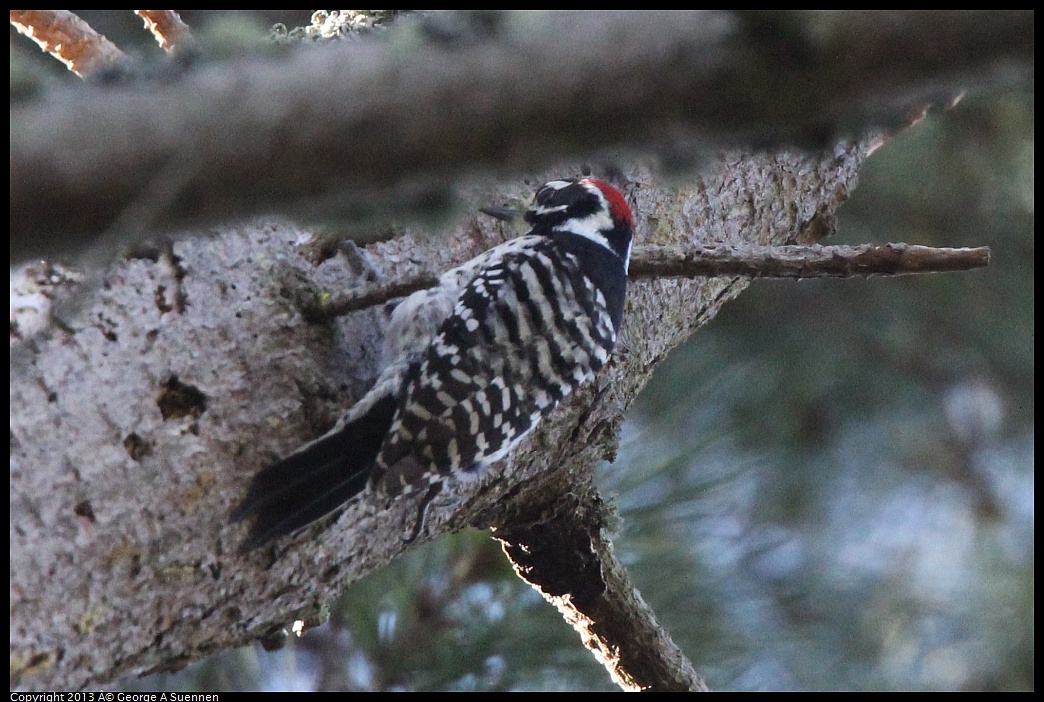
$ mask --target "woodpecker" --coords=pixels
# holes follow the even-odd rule
[[[593,379],[612,351],[621,324],[634,220],[623,194],[603,181],[586,178],[552,181],[540,187],[524,217],[531,230],[441,275],[438,286],[410,295],[395,308],[387,329],[384,368],[372,389],[326,434],[259,472],[232,516],[234,521],[256,517],[242,549],[248,550],[289,534],[340,508],[358,494],[371,491],[385,500],[425,490],[425,506],[446,479],[470,479],[506,454],[576,387]]]

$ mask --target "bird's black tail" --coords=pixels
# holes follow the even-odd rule
[[[396,399],[390,395],[379,400],[362,416],[348,423],[339,430],[268,466],[255,476],[245,497],[230,516],[234,522],[257,516],[241,549],[247,551],[295,531],[334,511],[364,489],[383,441],[390,428],[397,405]]]

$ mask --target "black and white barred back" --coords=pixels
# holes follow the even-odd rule
[[[244,547],[248,549],[292,532],[337,509],[365,488],[387,497],[433,488],[450,476],[466,477],[501,458],[574,388],[591,380],[606,362],[615,343],[623,311],[633,218],[623,195],[605,182],[587,179],[550,181],[540,188],[524,218],[533,226],[528,234],[494,248],[442,276],[438,287],[412,295],[397,306],[389,325],[385,367],[374,387],[330,432],[259,473],[232,518],[257,517]]]

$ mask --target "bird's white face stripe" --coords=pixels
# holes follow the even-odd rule
[[[534,206],[529,209],[536,214],[543,215],[566,210],[569,205],[560,205],[554,207]]]
[[[567,204],[551,207],[540,205],[535,205],[530,208],[532,212],[538,215],[546,215],[552,213],[564,211],[568,208]],[[542,186],[540,190],[560,190],[573,184],[571,181],[559,180],[557,181],[551,181]]]

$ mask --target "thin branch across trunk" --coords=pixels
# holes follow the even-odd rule
[[[987,266],[990,258],[989,247],[947,248],[902,244],[850,246],[796,245],[772,246],[745,245],[741,247],[666,245],[647,244],[634,247],[629,270],[630,279],[679,277],[683,278],[741,276],[756,278],[833,278],[891,276],[975,270]],[[389,301],[438,284],[435,273],[418,273],[400,279],[313,301],[306,308],[306,315],[315,320],[328,319]]]

